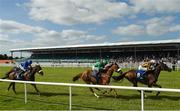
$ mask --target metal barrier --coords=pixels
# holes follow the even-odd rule
[[[64,86],[69,86],[69,110],[73,109],[72,108],[72,92],[71,87],[87,87],[106,88],[119,89],[134,90],[141,90],[141,111],[144,111],[144,91],[154,91],[169,92],[179,92],[180,94],[180,89],[176,89],[162,88],[156,88],[140,87],[134,87],[118,86],[102,85],[95,85],[79,84],[63,83],[46,82],[38,82],[26,81],[12,80],[0,79],[0,81],[5,82],[9,82],[24,83],[24,100],[26,105],[27,101],[27,89],[26,84],[34,84],[49,85]]]

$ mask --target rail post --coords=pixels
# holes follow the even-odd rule
[[[69,87],[69,110],[71,111],[72,107],[72,90],[70,85]]]
[[[141,90],[141,111],[144,111],[144,92],[145,91]]]
[[[24,83],[24,92],[25,98],[24,96],[25,102],[26,105],[27,101],[27,90],[26,83]]]

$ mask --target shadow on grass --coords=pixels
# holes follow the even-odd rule
[[[100,96],[103,98],[111,98],[122,99],[126,100],[135,99],[141,99],[141,98],[140,94],[132,94],[130,95],[119,95],[116,97],[115,97],[112,95],[104,95]],[[154,96],[149,96],[144,99],[160,100],[165,99],[176,101],[180,100],[180,96],[174,96],[168,95],[170,96],[166,95],[161,95],[157,96],[153,95]]]
[[[86,109],[97,110],[113,110],[109,108],[105,108],[94,106],[90,106],[86,105],[82,104],[84,105],[79,105],[78,103],[78,105],[74,103],[72,103],[72,107],[77,107],[74,109],[84,109],[82,108]],[[41,102],[49,105],[60,105],[69,106],[69,103],[61,102],[54,101],[54,102],[44,100],[34,99],[29,99],[30,101],[39,102],[37,103]]]
[[[171,100],[176,101],[180,100],[180,96],[170,96],[164,95],[160,95],[158,96],[149,96],[146,98],[150,99],[159,100],[163,99],[167,99]]]
[[[40,95],[41,96],[49,97],[54,96],[69,96],[69,93],[65,93],[51,92],[41,92]],[[30,92],[27,94],[36,95],[38,94],[35,92]],[[77,94],[72,94],[72,96],[77,96]]]
[[[69,104],[68,102],[49,101],[45,100],[47,99],[41,98],[43,99],[38,98],[34,99],[35,98],[31,99],[33,98],[28,98],[28,101],[40,103],[44,104],[53,105],[60,105],[67,106],[68,108]],[[120,94],[122,95],[117,95],[119,96],[115,98],[113,95],[101,95],[101,98],[100,99],[108,98],[117,99],[122,99],[126,100],[135,99],[141,99],[140,94],[136,94],[126,95]],[[91,106],[85,105],[81,105],[74,103],[72,105],[73,109],[83,109],[100,110],[113,110],[109,108],[104,108],[96,106],[97,105]],[[145,99],[159,100],[166,99],[176,101],[180,100],[180,96],[160,95],[158,96],[149,96]],[[6,97],[8,98],[2,101],[4,102],[13,101],[13,99],[17,99],[24,100],[24,95],[23,97],[24,92],[19,92],[17,95],[21,94],[23,96],[19,97],[19,95],[17,98],[16,94],[6,95],[0,94],[1,97]],[[41,93],[40,97],[44,97],[59,96],[67,96],[68,99],[69,93],[59,93],[55,92],[57,93],[51,92],[41,92]],[[36,93],[34,92],[28,92],[28,95],[36,95]],[[72,96],[77,96],[81,94],[79,94],[72,94]],[[96,98],[92,95],[87,95],[92,97]]]
[[[35,102],[44,104],[53,105],[60,105],[69,106],[69,105],[68,101],[67,103],[63,102],[52,101],[48,101],[45,99],[39,99],[41,98],[36,99],[28,98],[28,102],[31,101],[31,102]],[[88,106],[76,104],[72,103],[72,107],[75,107],[75,109],[81,108],[82,109],[100,110],[113,110],[109,108],[105,108],[94,106],[90,106],[86,105]],[[17,97],[16,94],[8,95],[6,95],[0,94],[1,97],[6,97],[8,98],[2,101],[4,102],[13,101],[13,99],[24,100],[24,96],[22,95],[22,97],[17,96],[19,97]],[[58,96],[65,96],[63,95],[67,96],[68,99],[69,93],[58,93],[44,92],[43,94],[42,92],[40,96],[44,97],[43,96],[47,97],[54,96],[60,95]],[[27,93],[29,94],[36,95],[36,93],[32,92]],[[25,93],[23,92],[19,92],[17,95]],[[76,94],[72,94],[72,96],[79,96]]]

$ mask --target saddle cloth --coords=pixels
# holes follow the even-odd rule
[[[145,72],[147,71],[141,70],[136,70],[136,75],[137,79],[143,79],[145,76]]]
[[[92,76],[97,77],[97,75],[98,71],[94,70],[92,72]]]

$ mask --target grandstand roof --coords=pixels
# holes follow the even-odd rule
[[[155,45],[170,44],[180,44],[180,39],[174,39],[172,40],[164,40],[148,41],[138,41],[126,42],[110,43],[93,44],[79,45],[74,45],[58,46],[45,47],[41,47],[25,48],[12,49],[9,51],[13,52],[22,51],[37,51],[44,50],[59,49],[64,49],[79,48],[94,48],[107,47],[122,46],[130,46],[128,47],[135,46],[150,45]]]

